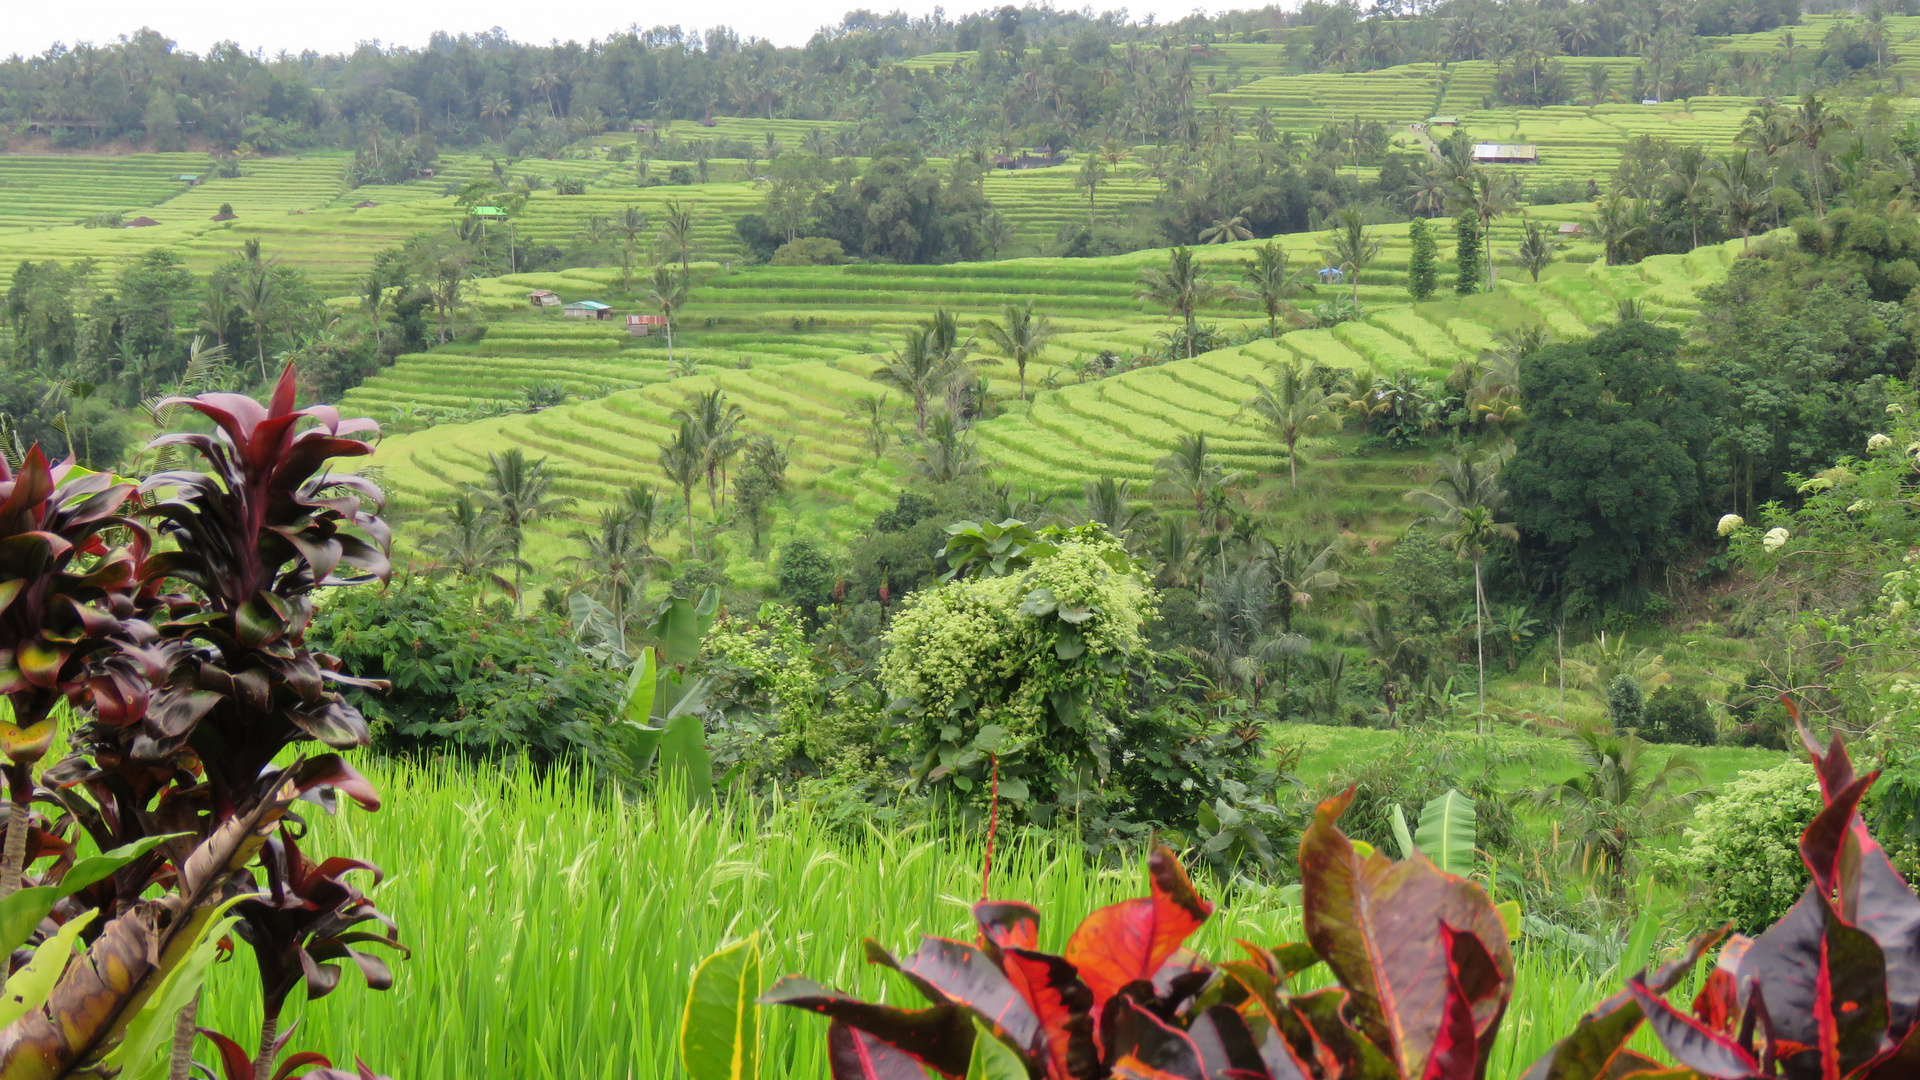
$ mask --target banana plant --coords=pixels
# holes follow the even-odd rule
[[[704,699],[707,682],[699,679],[679,691],[659,724],[653,723],[653,714],[662,701],[661,689],[670,684],[661,678],[653,648],[646,648],[631,670],[619,723],[622,735],[616,742],[630,775],[639,777],[657,758],[660,776],[679,776],[697,804],[711,802],[713,779],[711,756],[704,746],[705,732],[699,711]]]
[[[1415,850],[1420,851],[1446,872],[1464,877],[1473,871],[1476,833],[1475,805],[1472,799],[1451,788],[1443,794],[1427,802],[1422,810],[1416,831],[1410,832],[1402,807],[1395,805],[1392,812],[1392,823],[1396,839],[1404,857],[1410,857]]]

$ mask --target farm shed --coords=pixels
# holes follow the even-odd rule
[[[125,223],[125,228],[135,228],[155,226],[161,223],[156,220],[148,217],[142,216]]]
[[[353,205],[355,209],[376,207],[380,204],[371,200],[364,200]]]
[[[202,182],[199,174],[181,174],[175,177],[177,182],[181,182],[193,186],[197,186]]]
[[[1572,236],[1579,235],[1582,231],[1581,226],[1575,222],[1564,222],[1558,228],[1559,235],[1568,236]]]
[[[469,211],[471,216],[482,218],[504,218],[508,216],[504,210],[498,207],[490,206],[476,206]]]
[[[530,304],[535,307],[551,307],[560,306],[562,302],[560,297],[556,293],[546,290],[536,290],[528,294]]]
[[[1511,144],[1479,143],[1472,146],[1472,160],[1477,164],[1538,164],[1538,148],[1530,144]]]
[[[1459,121],[1457,116],[1449,115],[1437,115],[1429,117],[1428,124],[1432,127],[1456,127]]]
[[[649,336],[653,327],[665,327],[668,319],[663,315],[628,315],[625,319],[627,331],[631,336],[642,337]]]
[[[611,306],[600,302],[589,300],[584,300],[564,305],[562,311],[565,317],[602,320],[610,318]]]

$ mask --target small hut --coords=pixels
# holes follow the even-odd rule
[[[364,200],[353,205],[355,209],[376,207],[381,204],[371,200]]]
[[[562,311],[564,316],[572,318],[603,320],[610,318],[611,309],[610,305],[591,300],[583,300],[564,305]]]
[[[126,228],[135,228],[156,226],[161,223],[156,220],[149,217],[142,216],[134,219],[128,222],[123,226]]]
[[[546,290],[536,290],[528,294],[530,304],[536,308],[556,307],[562,305],[562,300],[556,293]]]
[[[649,337],[653,327],[667,327],[667,318],[663,315],[628,315],[625,319],[627,331],[631,336],[640,337]]]
[[[1472,159],[1475,164],[1538,164],[1538,152],[1536,146],[1529,144],[1476,143],[1472,148]]]

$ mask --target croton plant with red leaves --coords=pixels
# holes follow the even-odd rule
[[[1729,935],[1690,1009],[1675,1008],[1665,995],[1722,934],[1704,936],[1685,957],[1652,976],[1644,973],[1579,1020],[1575,1030],[1526,1074],[1526,1080],[1608,1080],[1635,1075],[1716,1080],[1913,1080],[1920,1077],[1920,902],[1870,834],[1857,808],[1878,772],[1858,775],[1838,735],[1824,749],[1803,726],[1799,731],[1815,766],[1825,806],[1803,833],[1799,849],[1812,879],[1803,895],[1781,920],[1755,938]],[[1625,1042],[1646,1021],[1680,1068],[1670,1070],[1626,1048]]]
[[[925,1067],[950,1078],[966,1075],[980,1024],[1017,1052],[1032,1077],[1064,1080],[1480,1080],[1515,981],[1505,926],[1486,893],[1471,881],[1445,873],[1421,854],[1399,862],[1350,841],[1335,824],[1352,799],[1352,791],[1321,804],[1300,845],[1307,941],[1270,948],[1242,940],[1245,958],[1212,964],[1184,946],[1212,913],[1171,850],[1159,846],[1149,858],[1150,895],[1094,911],[1072,933],[1063,956],[1038,950],[1039,912],[1024,903],[983,902],[975,906],[976,942],[928,937],[904,960],[869,940],[868,959],[898,971],[931,1005],[919,1011],[863,1002],[795,975],[781,980],[761,1000],[829,1015],[829,1053],[835,1080],[913,1080]],[[1339,985],[1309,992],[1290,993],[1292,976],[1324,960]]]

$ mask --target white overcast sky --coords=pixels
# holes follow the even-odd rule
[[[0,55],[39,53],[56,42],[105,44],[148,25],[188,50],[203,53],[213,43],[232,39],[248,50],[342,52],[367,39],[395,45],[421,45],[434,30],[479,33],[498,25],[516,40],[543,44],[554,39],[583,41],[637,26],[673,25],[702,29],[718,24],[783,45],[801,45],[821,26],[836,23],[847,10],[862,7],[924,16],[939,5],[933,0],[900,0],[860,3],[855,0],[585,0],[462,0],[456,3],[420,3],[409,0],[251,0],[238,2],[123,0],[10,0],[0,21]],[[1181,17],[1203,5],[1175,0],[1093,3],[1095,9],[1124,8],[1136,17],[1152,13],[1162,21]],[[997,5],[985,0],[944,4],[949,17]]]

